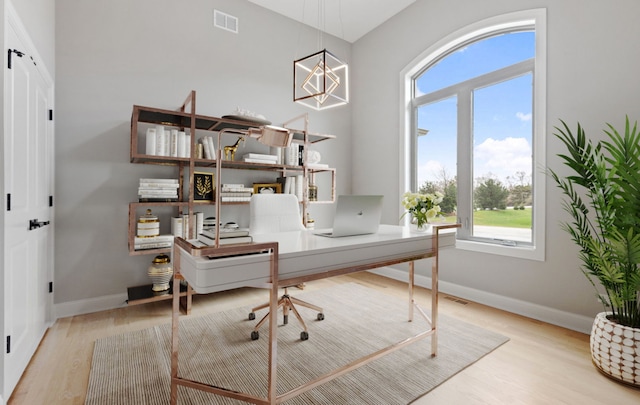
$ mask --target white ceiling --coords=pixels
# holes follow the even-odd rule
[[[251,2],[268,9],[315,28],[319,28],[323,31],[352,43],[414,2],[415,0],[295,0],[248,0]],[[323,14],[319,8],[324,8],[324,18],[318,18],[318,14]]]

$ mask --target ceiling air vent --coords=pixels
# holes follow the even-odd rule
[[[238,18],[222,12],[214,9],[214,26],[234,33],[238,33]]]

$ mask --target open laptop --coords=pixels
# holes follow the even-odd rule
[[[328,232],[318,231],[313,234],[328,237],[339,237],[359,235],[376,233],[380,223],[383,195],[338,195],[332,230]]]

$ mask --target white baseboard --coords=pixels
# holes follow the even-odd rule
[[[438,288],[440,292],[452,295],[461,298],[523,316],[583,333],[590,334],[593,322],[593,318],[562,311],[544,306],[491,293],[446,282],[440,280]],[[378,269],[370,270],[372,273],[377,274],[397,280],[407,282],[408,280],[408,275],[407,271],[400,270],[389,267],[384,267]],[[415,275],[415,285],[431,289],[431,278],[425,276]]]
[[[438,288],[441,292],[520,315],[587,334],[591,331],[593,318],[554,309],[536,304],[446,282],[440,280]],[[54,319],[100,311],[126,306],[127,294],[116,294],[107,296],[69,302],[54,305]],[[408,272],[388,267],[377,269],[370,272],[401,281],[407,282]],[[431,278],[417,274],[415,280],[416,285],[427,288],[431,288]]]
[[[54,305],[53,314],[54,312],[54,320],[60,318],[102,311],[126,306],[126,301],[128,297],[126,293],[117,294],[81,300],[62,303]]]

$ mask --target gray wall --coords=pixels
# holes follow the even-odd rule
[[[173,168],[129,163],[130,120],[133,104],[169,109],[178,109],[191,90],[197,91],[197,113],[219,116],[233,113],[238,106],[264,115],[276,125],[304,113],[309,113],[311,131],[336,134],[337,140],[317,145],[324,162],[337,168],[339,174],[338,191],[350,192],[350,106],[319,113],[292,102],[293,60],[317,51],[316,31],[245,1],[223,0],[191,0],[187,2],[171,0],[57,0],[56,5],[57,22],[56,127],[56,251],[55,304],[126,293],[126,287],[149,283],[146,270],[153,256],[129,256],[127,247],[128,203],[137,200],[137,183],[141,177],[176,177]],[[238,17],[240,31],[238,35],[212,27],[214,8]],[[325,35],[325,46],[349,62],[350,44]],[[235,220],[247,226],[247,206],[235,207],[225,206],[222,221]],[[312,213],[320,225],[329,223],[331,205],[313,206]],[[223,182],[244,181],[237,173],[229,172]]]
[[[606,121],[623,128],[625,113],[633,119],[640,119],[640,83],[637,79],[637,67],[640,63],[640,54],[634,50],[640,30],[637,20],[640,4],[634,0],[618,0],[605,2],[594,0],[522,0],[518,1],[425,0],[417,2],[356,43],[352,49],[354,86],[353,111],[353,143],[367,148],[353,148],[353,188],[355,192],[385,191],[385,220],[394,223],[400,210],[399,197],[404,190],[399,190],[399,72],[433,43],[464,26],[486,18],[514,11],[543,7],[547,8],[548,41],[547,92],[547,165],[560,173],[567,173],[556,156],[561,144],[553,136],[553,128],[562,119],[574,126],[578,120],[582,123],[591,137],[600,137]],[[595,292],[578,268],[577,250],[557,224],[568,217],[561,209],[561,195],[553,183],[547,181],[546,258],[544,262],[524,260],[460,250],[444,252],[441,264],[441,282],[456,286],[455,291],[466,291],[471,297],[493,303],[508,300],[507,309],[515,310],[517,301],[590,317],[603,308],[595,300]],[[376,83],[375,91],[364,83]],[[427,275],[426,265],[418,271]]]

